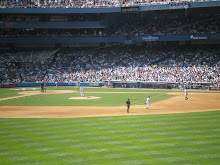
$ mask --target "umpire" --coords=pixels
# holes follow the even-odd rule
[[[129,99],[126,101],[127,107],[127,113],[129,113],[130,104],[130,100]]]
[[[42,92],[44,92],[44,85],[43,80],[40,85],[41,91]]]

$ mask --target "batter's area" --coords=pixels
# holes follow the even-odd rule
[[[177,95],[177,96],[151,104],[150,108],[148,110],[143,108],[146,105],[137,105],[133,106],[131,101],[130,113],[126,113],[126,106],[112,107],[88,106],[0,106],[0,118],[65,118],[84,117],[107,116],[112,116],[135,115],[140,115],[157,114],[180,113],[196,112],[207,111],[213,111],[220,110],[220,93],[189,93],[188,96],[189,100],[184,100],[184,92],[180,93],[168,93],[172,95]]]

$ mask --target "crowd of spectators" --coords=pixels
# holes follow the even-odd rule
[[[192,0],[84,0],[86,1],[80,0],[0,0],[0,8],[91,8],[108,7],[112,7],[131,6],[142,6],[149,5],[168,4],[172,3],[177,4],[175,3],[182,4],[186,4]],[[204,1],[202,0],[195,0],[198,1]]]
[[[99,21],[103,19],[103,14],[101,13],[97,13],[95,14],[80,14],[62,15],[56,15],[58,14],[49,15],[47,19],[45,19],[45,15],[29,15],[31,16],[23,15],[7,15],[3,17],[0,17],[0,21],[3,22],[7,23],[10,22],[67,22],[84,21]]]
[[[36,51],[32,50],[21,51],[23,50],[19,49],[18,49],[14,51],[8,50],[1,50],[0,55],[1,53],[0,60],[0,72],[1,70],[0,79],[0,83],[9,83],[30,82],[38,82],[42,81],[43,78],[47,71],[49,62],[50,63],[52,63],[52,59],[55,57],[53,55],[58,51],[56,50],[49,50],[51,49],[41,51],[37,50]]]
[[[187,34],[189,35],[194,34],[216,33],[220,33],[220,17],[214,17],[214,18],[198,20],[184,21],[170,21],[150,22],[144,21],[128,23],[123,24],[117,28],[108,27],[110,28],[93,28],[59,29],[8,29],[0,31],[0,37],[6,37],[11,36],[15,37],[20,36],[41,36],[54,37],[65,36],[69,37],[78,36],[134,36],[157,35],[164,35]]]
[[[129,47],[125,48],[119,47],[114,48],[83,49],[60,51],[52,56],[50,56],[45,62],[19,63],[10,62],[4,63],[0,63],[1,76],[0,77],[0,83],[38,82],[45,81],[43,82],[54,83],[58,80],[60,82],[69,83],[78,81],[83,82],[95,82],[112,81],[116,80],[125,82],[130,81],[147,81],[154,82],[152,81],[175,82],[189,82],[194,83],[199,82],[214,83],[219,81],[220,77],[220,49],[179,49],[157,48],[158,49]]]
[[[134,23],[128,23],[124,24],[120,27],[114,32],[111,32],[113,36],[131,36],[152,35],[160,35],[181,34],[193,34],[214,33],[219,33],[220,31],[220,17],[216,17],[216,18],[209,19],[197,21],[193,20],[189,21],[182,21],[184,22],[178,21],[167,21],[169,20],[157,22],[148,22],[142,21]]]
[[[0,36],[1,38],[14,37],[95,37],[97,36],[102,37],[107,36],[106,32],[104,29],[98,28],[89,28],[87,29],[15,29],[0,31]]]

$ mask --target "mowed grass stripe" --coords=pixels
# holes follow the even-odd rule
[[[47,145],[43,147],[39,145],[37,150],[38,150],[45,153],[46,154],[43,156],[47,156],[48,158],[48,160],[53,160],[59,164],[66,164],[66,159],[67,160],[68,160],[67,162],[75,162],[84,161],[82,162],[89,161],[93,161],[93,159],[96,160],[97,158],[92,154],[88,153],[86,153],[83,151],[77,148],[71,148],[71,150],[64,151],[63,147],[67,149],[69,145],[67,146],[59,144],[59,141],[53,142],[54,138],[52,141],[49,137],[48,140],[51,141],[47,144],[42,141],[39,140],[39,138],[37,139],[38,143],[43,143],[41,144]],[[27,146],[32,146],[33,148],[37,147],[35,140],[30,144],[34,143],[34,145],[29,145]],[[62,163],[56,160],[57,158],[63,160],[65,160],[65,162],[62,162]],[[110,161],[112,163],[116,163],[111,160]],[[97,160],[100,160],[104,158],[99,159]],[[67,157],[68,159],[64,158]],[[57,140],[56,137],[55,140]],[[107,162],[106,159],[105,162]],[[48,153],[45,152],[50,152]],[[56,158],[55,160],[53,159]],[[71,145],[70,147],[72,147]],[[72,153],[73,152],[75,153]],[[83,158],[80,158],[81,157]]]
[[[7,127],[7,130],[8,134],[14,134],[17,136],[9,139],[7,135],[3,136],[1,136],[1,141],[5,142],[0,144],[5,147],[6,147],[11,150],[16,152],[21,158],[21,156],[25,157],[29,156],[29,158],[28,162],[34,162],[34,160],[39,163],[49,162],[54,163],[63,164],[67,162],[57,159],[57,156],[51,155],[50,156],[51,151],[55,151],[59,153],[60,151],[53,147],[53,145],[57,143],[52,141],[51,140],[51,139],[43,137],[40,137],[35,134],[30,132],[26,132],[25,130],[13,128],[14,127]],[[48,154],[46,154],[38,149],[44,147],[49,147],[49,145],[51,149],[50,149]],[[16,160],[18,164],[22,164],[26,162]],[[21,141],[16,139],[23,139],[26,141]],[[8,155],[10,157],[14,155]],[[13,162],[13,159],[9,159],[12,160]]]
[[[87,147],[86,145],[85,147]]]
[[[27,130],[27,133],[25,129],[20,129],[19,132],[22,132],[28,134],[25,137],[29,139],[30,138],[32,139],[34,143],[41,143],[53,149],[50,149],[53,151],[54,149],[55,153],[53,154],[49,154],[51,157],[51,155],[57,157],[61,156],[64,160],[66,160],[62,157],[67,154],[61,153],[63,152],[67,152],[64,150],[68,150],[69,152],[68,156],[72,155],[72,159],[71,162],[78,161],[80,161],[76,158],[81,157],[83,157],[84,158],[79,160],[84,161],[98,161],[102,160],[102,162],[106,162],[111,164],[114,163],[118,163],[116,162],[102,157],[96,158],[99,156],[94,156],[93,152],[87,152],[87,148],[88,148],[90,144],[83,143],[79,144],[81,142],[79,141],[74,145],[72,141],[69,142],[71,142],[70,144],[61,142],[66,138],[66,135],[69,132],[66,132],[62,131],[56,127],[56,128],[49,127],[49,130],[47,126],[46,128],[44,124],[38,123],[38,126],[42,128],[41,131],[42,132],[43,131],[47,132],[46,135],[47,136],[38,135],[36,132],[33,137],[30,137],[28,132]],[[70,135],[75,135],[70,138],[77,138],[75,139],[81,138],[81,140],[83,140],[83,136],[78,135],[70,133],[72,134]],[[23,123],[20,124],[27,124],[23,119]],[[31,125],[31,122],[28,122],[29,125]],[[46,137],[48,141],[48,142],[45,141]],[[73,154],[71,151],[71,150],[75,152]],[[69,163],[70,162],[70,158],[68,158]],[[65,136],[61,135],[64,134]],[[65,139],[64,142],[66,142]]]
[[[220,111],[208,112],[181,114],[159,115],[112,117],[83,118],[71,119],[0,119],[1,128],[0,129],[0,137],[3,148],[0,147],[0,151],[3,150],[11,151],[8,153],[18,152],[24,157],[23,160],[13,160],[13,164],[20,164],[21,162],[25,164],[29,161],[33,162],[32,164],[38,163],[43,164],[50,164],[49,159],[58,164],[149,164],[208,164],[218,164],[220,160],[218,156],[220,153],[220,142],[219,138],[220,132],[219,125]],[[0,155],[6,164],[10,164],[7,155]]]
[[[11,162],[19,164],[26,164],[30,163],[32,164],[37,163],[44,164],[44,162],[50,162],[48,161],[55,162],[56,162],[60,164],[65,163],[61,160],[57,159],[54,157],[49,157],[41,152],[37,152],[35,149],[35,147],[39,147],[40,146],[40,142],[39,145],[39,146],[26,147],[26,146],[19,142],[15,142],[17,141],[13,139],[7,139],[7,143],[4,143],[0,142],[0,144],[9,150],[14,151],[17,153],[13,155],[4,155],[4,157],[11,161]],[[4,138],[2,137],[0,138],[4,140]],[[29,142],[24,142],[27,143]]]
[[[101,147],[108,146],[113,150],[117,150],[115,151],[122,150],[117,148],[120,143],[117,143],[118,144],[116,148],[115,143],[115,142],[110,141],[108,144],[108,142],[104,142],[100,143],[100,141],[97,141],[90,136],[90,133],[82,133],[84,132],[80,133],[81,137],[77,137],[81,139],[81,141],[84,140],[83,143],[84,144],[72,144],[72,145],[70,144],[71,147],[74,147],[83,149],[87,149],[92,146],[87,144],[93,142],[93,148],[94,147],[96,147],[96,148],[100,146]],[[129,154],[131,148],[135,149],[132,147],[128,149],[126,153],[127,156],[125,157],[129,157],[129,159],[133,156],[131,155],[136,155],[132,158],[136,159],[135,158],[140,155],[140,153],[137,154],[136,152],[132,152],[132,153]],[[124,150],[126,150],[127,149],[127,145],[125,145]],[[103,156],[103,153],[101,153],[101,156]],[[66,123],[64,123],[68,125],[70,124]],[[94,145],[95,143],[97,145],[95,146]],[[139,148],[141,147],[137,147],[135,148]],[[56,127],[57,129],[59,128],[57,127]],[[61,127],[62,129],[64,128],[62,127]],[[122,147],[120,146],[119,146],[120,148]],[[82,125],[81,128],[82,130]],[[107,156],[108,158],[108,153]],[[55,125],[57,125],[56,123]],[[119,156],[120,158],[120,155]]]

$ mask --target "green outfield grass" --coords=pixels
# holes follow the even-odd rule
[[[54,165],[145,165],[149,164],[162,165],[182,165],[186,164],[197,165],[218,165],[220,161],[220,110],[213,112],[207,112],[180,114],[158,115],[136,116],[112,117],[81,118],[65,119],[0,119],[0,164],[5,165],[47,165],[45,164]]]
[[[142,105],[144,104],[147,97],[150,96],[151,98],[151,103],[152,103],[165,99],[172,97],[173,97],[173,95],[169,95],[164,92],[168,92],[164,90],[154,90],[128,89],[114,89],[92,88],[86,88],[84,89],[85,93],[85,96],[94,96],[101,97],[100,99],[90,100],[71,100],[68,98],[73,97],[79,97],[80,93],[78,88],[65,87],[61,87],[56,90],[74,90],[78,92],[76,93],[60,94],[38,95],[29,96],[18,98],[16,98],[8,100],[0,101],[0,105],[17,105],[36,106],[40,105],[41,106],[124,106],[126,101],[128,98],[131,100],[131,104],[134,105]],[[14,96],[18,95],[17,93],[22,91],[24,90],[2,89],[0,91],[0,98],[2,98]],[[55,90],[55,88],[53,87],[48,87],[47,90]],[[99,92],[119,92],[117,93],[97,93]],[[136,93],[118,93],[120,92],[138,92]],[[153,93],[139,93],[141,92],[155,92]],[[34,88],[26,88],[25,89],[31,90]],[[17,89],[24,89],[22,88],[14,88]],[[89,92],[91,93],[86,93]]]

